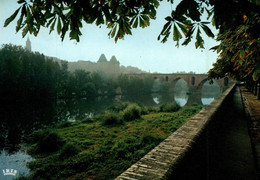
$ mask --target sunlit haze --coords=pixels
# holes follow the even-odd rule
[[[217,44],[215,40],[204,37],[205,43],[205,49],[195,49],[194,42],[191,42],[189,46],[177,48],[171,38],[164,44],[157,40],[157,38],[165,22],[164,18],[170,14],[172,8],[170,3],[164,1],[158,8],[156,20],[152,20],[150,26],[144,29],[140,28],[133,30],[132,35],[125,36],[124,40],[119,40],[116,44],[114,39],[109,39],[108,34],[109,30],[104,26],[98,27],[95,25],[88,25],[83,22],[82,35],[78,43],[73,40],[69,40],[68,32],[63,42],[61,40],[55,31],[50,34],[48,29],[41,29],[37,37],[28,34],[25,38],[22,38],[22,32],[15,33],[15,29],[17,18],[6,28],[4,28],[4,21],[19,7],[16,1],[4,0],[0,0],[0,44],[10,44],[25,46],[26,39],[29,37],[32,44],[32,51],[37,51],[45,55],[59,58],[65,60],[70,61],[87,60],[96,62],[103,52],[109,61],[113,54],[119,61],[121,65],[128,66],[134,66],[148,72],[171,73],[183,71],[187,72],[192,71],[198,73],[205,73],[211,68],[217,57],[217,53],[209,50],[209,49]]]

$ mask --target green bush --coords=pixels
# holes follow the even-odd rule
[[[111,112],[107,112],[105,113],[99,117],[102,120],[102,124],[105,125],[111,125],[122,124],[124,123],[121,117],[118,113]]]
[[[149,111],[147,107],[143,106],[143,105],[138,103],[137,106],[141,107],[140,108],[141,115],[145,115],[149,113]]]
[[[58,128],[64,128],[69,127],[73,124],[72,123],[68,121],[64,121],[59,123],[55,126]]]
[[[93,123],[94,122],[93,118],[90,118],[88,117],[84,119],[80,122],[85,123]]]
[[[134,104],[130,104],[123,112],[123,119],[127,121],[131,121],[137,119],[139,119],[141,116],[141,109],[138,105]]]
[[[149,107],[147,108],[148,112],[158,112],[159,110],[159,108],[157,107]]]
[[[119,101],[120,100],[116,100],[110,108],[109,106],[109,109],[110,111],[119,112],[124,110],[129,104],[130,103]]]
[[[61,150],[60,157],[60,158],[64,159],[65,158],[71,157],[78,154],[80,152],[80,148],[76,145],[71,143],[68,143],[64,145]]]
[[[141,115],[145,115],[149,113],[149,112],[148,108],[144,107],[142,107],[141,110]]]
[[[63,146],[64,142],[58,134],[54,132],[53,132],[46,131],[41,134],[40,135],[38,143],[37,142],[38,150],[41,152],[46,152],[46,153],[50,152],[54,152],[58,150]]]
[[[159,110],[161,112],[177,112],[180,108],[180,106],[178,104],[174,103],[170,103],[168,104],[164,104],[160,105]]]

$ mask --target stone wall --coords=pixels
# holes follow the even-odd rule
[[[193,117],[186,123],[142,158],[119,176],[115,180],[132,180],[136,179],[140,180],[161,179],[186,179],[185,171],[189,168],[193,170],[189,170],[189,176],[194,177],[193,179],[207,179],[206,174],[201,173],[203,170],[206,171],[207,165],[207,136],[206,136],[209,126],[217,128],[217,124],[211,122],[217,114],[221,113],[221,108],[223,104],[227,101],[235,85],[233,85],[223,93],[223,94]]]

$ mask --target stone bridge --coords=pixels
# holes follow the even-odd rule
[[[187,84],[190,90],[200,92],[203,84],[208,80],[208,78],[207,74],[160,74],[154,73],[152,74],[129,74],[126,76],[131,77],[136,77],[144,79],[145,77],[150,76],[154,79],[158,79],[161,81],[165,81],[170,82],[171,85],[170,90],[173,90],[176,83],[179,79],[183,79]],[[217,82],[221,89],[226,88],[229,84],[229,78],[227,77],[219,79],[213,79]]]

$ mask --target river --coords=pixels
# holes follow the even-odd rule
[[[133,95],[102,96],[98,97],[75,99],[65,99],[55,102],[41,101],[28,103],[21,102],[1,103],[0,114],[1,121],[0,124],[0,171],[0,179],[11,179],[16,178],[22,175],[26,176],[29,172],[29,170],[26,166],[27,163],[33,160],[33,158],[27,154],[24,143],[33,131],[46,125],[49,125],[58,121],[75,121],[80,120],[86,117],[90,117],[103,111],[112,105],[114,101],[119,100],[125,102],[132,102],[147,106],[156,106],[165,103],[175,102],[181,106],[195,104],[200,104],[207,105],[222,93],[223,90],[216,84],[210,85],[206,82],[203,86],[201,92],[189,91],[186,84],[180,81],[176,83],[174,92],[170,93],[135,94]],[[12,173],[7,175],[8,171]]]

